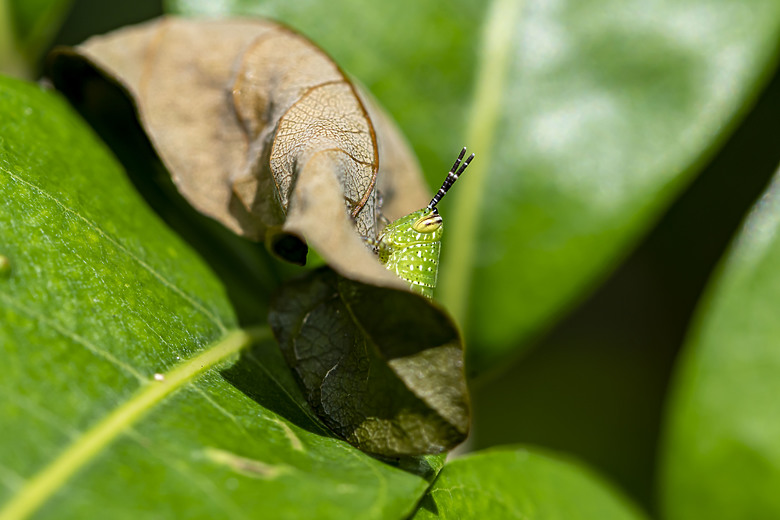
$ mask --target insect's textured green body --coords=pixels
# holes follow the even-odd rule
[[[433,291],[436,286],[443,225],[439,225],[435,230],[426,233],[415,230],[413,224],[434,211],[426,208],[410,214],[395,221],[387,226],[379,239],[378,253],[380,261],[390,270],[394,272],[401,278],[410,283],[411,289],[429,298],[433,298]]]
[[[464,146],[444,182],[427,207],[405,216],[389,224],[377,240],[368,242],[375,247],[381,262],[390,270],[409,283],[412,290],[429,298],[433,298],[433,292],[436,286],[443,228],[443,221],[436,206],[474,157],[474,153],[463,162],[466,150]]]

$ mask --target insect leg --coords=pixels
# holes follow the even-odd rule
[[[377,199],[376,206],[377,222],[379,225],[379,229],[380,231],[388,225],[390,221],[382,212],[383,205],[384,199],[383,195],[381,191],[377,190]]]
[[[365,236],[361,236],[361,238],[366,245],[371,249],[373,253],[378,254],[379,251],[382,245],[380,241],[374,238]]]

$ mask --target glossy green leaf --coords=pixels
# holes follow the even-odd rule
[[[423,477],[376,461],[334,437],[311,415],[275,344],[266,340],[238,355],[253,337],[239,329],[221,284],[199,258],[148,209],[105,148],[61,99],[37,86],[0,77],[0,357],[4,362],[0,387],[0,519],[19,518],[37,512],[36,518],[245,518],[272,514],[278,518],[400,518],[409,514],[428,484]],[[416,473],[432,473],[438,469],[436,460],[417,460]]]
[[[324,47],[345,69],[367,85],[395,117],[420,156],[431,186],[438,183],[452,153],[466,143],[478,158],[440,209],[447,224],[439,295],[460,322],[466,324],[473,370],[484,368],[521,347],[529,337],[551,323],[619,259],[698,170],[750,104],[775,61],[780,33],[780,4],[773,0],[678,0],[492,1],[363,3],[352,0],[304,2],[245,0],[210,3],[193,0],[168,0],[168,8],[174,12],[221,14],[253,13],[282,19]]]
[[[443,453],[465,440],[470,421],[467,390],[463,368],[463,352],[458,331],[447,315],[425,298],[406,291],[381,288],[348,280],[327,269],[321,269],[297,281],[287,284],[273,300],[269,320],[287,361],[295,371],[309,402],[325,423],[347,440],[365,451],[391,457]]]
[[[686,344],[670,404],[670,413],[663,459],[663,508],[669,520],[709,518],[723,519],[780,518],[780,417],[777,398],[780,394],[780,322],[777,311],[780,300],[780,173],[747,220],[700,308],[699,321]]]
[[[639,520],[645,518],[639,510],[602,480],[585,467],[539,451],[522,448],[500,448],[467,456],[448,463],[422,501],[414,519],[419,520],[432,518],[449,519],[498,519],[547,520]]]

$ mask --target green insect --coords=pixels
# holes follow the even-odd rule
[[[464,146],[441,187],[426,207],[405,216],[387,225],[382,233],[376,241],[371,241],[382,263],[401,278],[410,283],[411,289],[429,298],[433,298],[433,291],[436,286],[443,228],[443,221],[436,206],[474,158],[473,153],[463,162],[466,150]]]

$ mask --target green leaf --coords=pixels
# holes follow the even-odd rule
[[[777,397],[780,393],[780,351],[777,347],[780,336],[780,321],[776,318],[780,297],[780,172],[746,221],[700,308],[698,322],[687,342],[674,384],[664,452],[662,488],[665,519],[707,519],[780,518],[780,419]]]
[[[452,461],[446,465],[423,500],[414,518],[420,520],[429,518],[454,519],[489,518],[534,520],[538,519],[583,520],[638,520],[644,518],[643,514],[602,480],[585,467],[539,451],[522,448],[501,448],[475,454]]]
[[[279,518],[295,518],[315,512],[319,518],[398,518],[408,515],[428,484],[424,478],[374,460],[330,435],[309,412],[275,344],[265,340],[237,355],[253,339],[247,332],[235,330],[235,319],[221,284],[199,258],[148,209],[105,148],[59,97],[36,86],[0,77],[0,357],[4,362],[0,387],[0,519],[19,518],[38,511],[39,518],[179,518],[184,517],[245,518],[272,512]],[[436,472],[438,460],[422,460],[414,470],[423,474]]]
[[[167,0],[170,11],[192,14],[260,14],[286,21],[324,47],[344,68],[365,83],[397,120],[419,154],[431,185],[438,185],[452,155],[465,143],[478,157],[440,209],[448,227],[443,251],[440,295],[459,323],[465,323],[473,371],[485,368],[523,347],[523,341],[548,326],[579,298],[625,254],[719,145],[749,106],[776,61],[780,31],[780,3],[773,0],[669,0],[649,3],[643,0],[590,0],[575,2],[496,0],[486,8],[482,2],[387,2],[370,4],[349,0],[296,3],[283,0],[236,0],[210,4],[193,0]]]
[[[424,298],[406,291],[381,288],[349,280],[328,269],[321,269],[286,285],[273,301],[269,320],[288,363],[295,370],[310,403],[326,424],[350,442],[365,451],[391,457],[439,453],[449,450],[464,440],[468,431],[470,419],[460,337],[455,326],[443,311]]]

